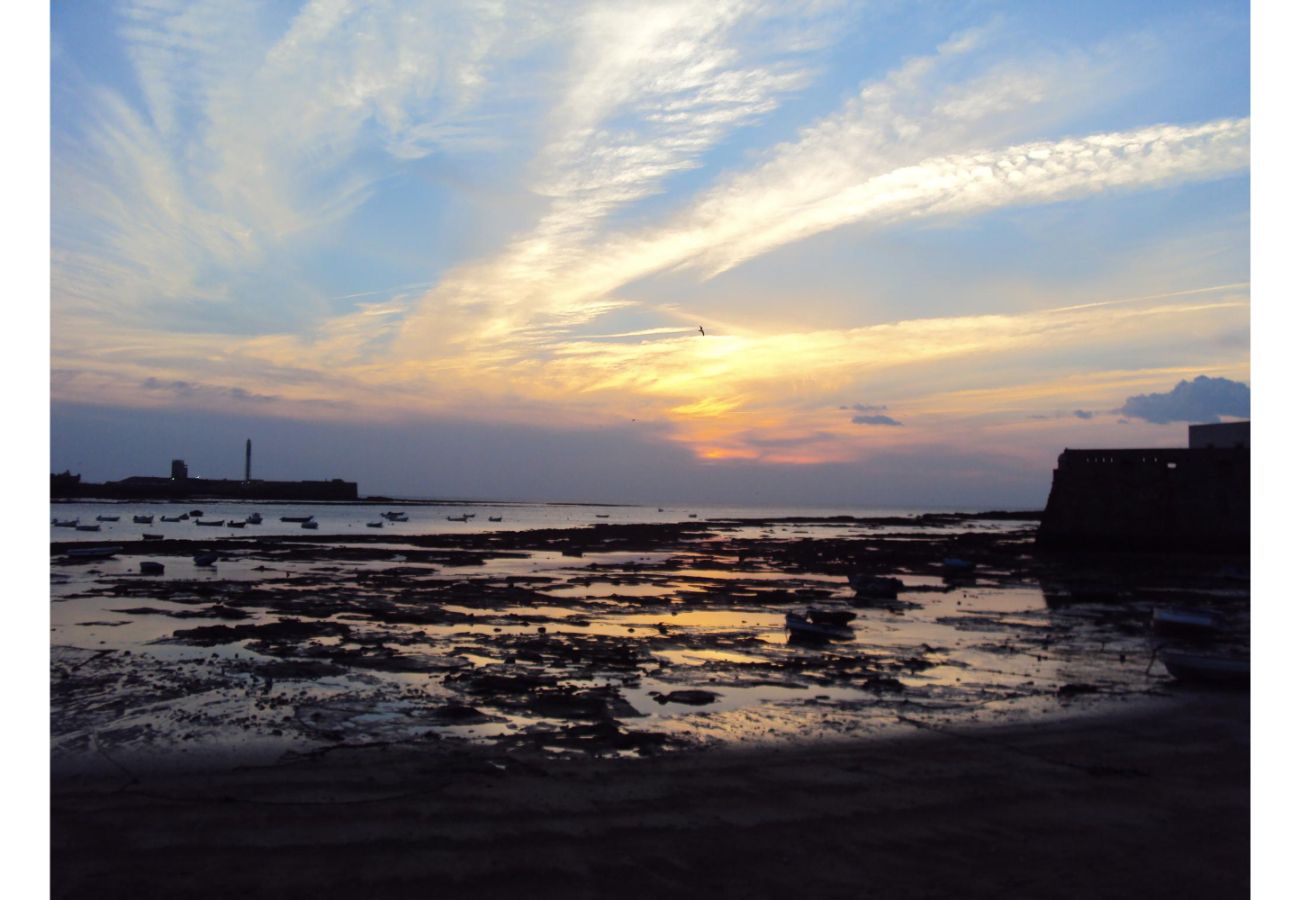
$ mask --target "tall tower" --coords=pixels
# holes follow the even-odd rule
[[[251,481],[251,439],[246,439],[245,460],[245,466],[244,481],[246,482]]]

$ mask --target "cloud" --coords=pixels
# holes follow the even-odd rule
[[[1177,421],[1194,422],[1218,422],[1221,415],[1245,418],[1250,416],[1250,390],[1247,384],[1224,378],[1201,375],[1191,381],[1181,380],[1170,392],[1146,394],[1129,397],[1119,411],[1123,415],[1156,424],[1164,424]]]
[[[865,425],[902,426],[901,422],[887,415],[861,415],[853,417],[851,421],[855,424]]]
[[[1071,415],[1077,418],[1085,420],[1089,420],[1093,418],[1094,414],[1093,412],[1080,409],[1076,409]]]
[[[843,405],[838,408],[842,410],[852,410],[865,413],[877,413],[884,412],[888,407],[884,405],[871,405],[859,403],[849,405]]]

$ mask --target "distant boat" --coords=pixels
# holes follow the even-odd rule
[[[489,516],[488,519],[491,522],[501,522],[503,517],[499,516]]]
[[[367,522],[365,527],[376,528],[381,528],[385,525],[383,521]]]
[[[165,568],[163,564],[153,561],[142,561],[140,564],[140,573],[143,575],[160,575],[164,574]]]
[[[472,513],[468,513],[464,515],[467,519],[476,517],[476,514]]]
[[[237,528],[241,529],[245,527],[246,523],[245,521],[230,520],[225,524],[230,528]]]
[[[165,537],[161,534],[145,533],[141,536],[143,540],[163,540]]]
[[[320,525],[315,521],[310,519],[301,523],[300,527],[304,529],[317,529]]]
[[[101,530],[101,526],[99,524],[87,525],[75,524],[75,529],[79,531],[90,532],[97,532]]]
[[[1176,679],[1184,682],[1229,685],[1243,685],[1249,683],[1250,677],[1249,659],[1222,657],[1161,650],[1159,656],[1169,673]]]
[[[54,519],[52,524],[56,527],[74,528],[78,526],[79,519],[63,520]]]
[[[204,514],[202,510],[195,509],[188,512],[187,515],[192,518],[201,518]]]
[[[689,518],[697,518],[697,514],[694,513],[690,513],[692,514],[689,514]]]
[[[194,524],[198,526],[220,527],[225,524],[225,520],[203,520],[195,519]]]
[[[665,511],[664,508],[658,508],[658,512],[663,512]]]
[[[384,519],[395,522],[404,522],[408,520],[406,512],[396,511],[389,511],[381,514]]]
[[[97,547],[71,548],[65,551],[65,556],[73,558],[105,558],[112,557],[123,549],[119,546],[109,546],[105,547]]]
[[[310,515],[306,516],[284,516],[280,517],[280,521],[286,523],[304,523],[313,520],[315,516]]]
[[[183,514],[179,516],[170,516],[162,515],[159,519],[163,522],[177,522],[188,519],[188,515]]]
[[[154,515],[134,515],[132,521],[136,524],[152,524],[154,520]]]
[[[468,522],[468,515],[462,515],[460,516],[448,516],[446,517],[448,521],[459,522]]]
[[[255,525],[262,524],[263,518],[260,513],[254,512],[245,519],[246,524],[251,524]]]
[[[108,516],[100,515],[96,517],[96,521],[103,522],[115,522],[119,521],[120,516]]]
[[[824,641],[849,639],[853,637],[853,631],[846,626],[815,623],[811,621],[804,615],[788,611],[785,616],[785,624],[792,637],[820,642]]]
[[[609,514],[595,514],[596,519],[597,518],[609,518]]]
[[[219,557],[219,553],[214,551],[205,551],[194,555],[193,560],[194,564],[200,566],[210,566],[217,561]]]

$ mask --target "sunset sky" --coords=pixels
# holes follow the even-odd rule
[[[99,480],[165,472],[175,456],[206,477],[239,477],[245,437],[254,439],[256,473],[267,478],[349,477],[366,493],[524,499],[942,507],[1041,506],[1063,447],[1184,445],[1188,423],[1250,416],[1250,28],[1248,3],[749,2],[647,3],[247,2],[58,2],[51,7],[51,467]]]

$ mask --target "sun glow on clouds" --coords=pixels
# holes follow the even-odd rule
[[[1036,308],[973,310],[953,296],[944,314],[875,321],[865,303],[852,327],[768,330],[710,310],[710,285],[775,251],[794,252],[830,230],[855,228],[862,240],[912,221],[968,228],[993,211],[1195,184],[1249,171],[1249,119],[1222,116],[1109,130],[1060,128],[1075,105],[1102,108],[1139,79],[1112,58],[1082,47],[1060,55],[998,46],[995,28],[963,32],[881,73],[862,73],[855,91],[767,143],[735,152],[765,121],[816,93],[828,49],[854,12],[832,4],[696,3],[532,5],[357,4],[310,2],[276,30],[255,5],[127,3],[116,34],[138,77],[139,96],[77,72],[94,113],[55,137],[54,399],[129,405],[173,403],[177,385],[204,386],[205,403],[289,416],[376,419],[449,415],[562,425],[638,422],[710,461],[847,462],[872,449],[944,442],[963,430],[1005,450],[1052,409],[1110,409],[1139,388],[1167,391],[1173,373],[1247,375],[1248,356],[1234,348],[1206,349],[1201,336],[1244,329],[1250,317],[1246,285],[1191,290],[1171,272],[1165,297],[1062,308],[1046,294]],[[492,207],[507,217],[498,248],[436,272],[409,271],[428,290],[333,289],[314,280],[313,266],[350,251],[339,239],[386,179],[421,178],[449,161],[485,160],[521,202]],[[864,428],[840,407],[868,398],[886,403],[902,427]],[[668,305],[643,299],[654,278],[692,277],[690,296]],[[273,298],[242,297],[234,286],[269,270],[289,270]],[[384,257],[383,236],[357,254]]]

